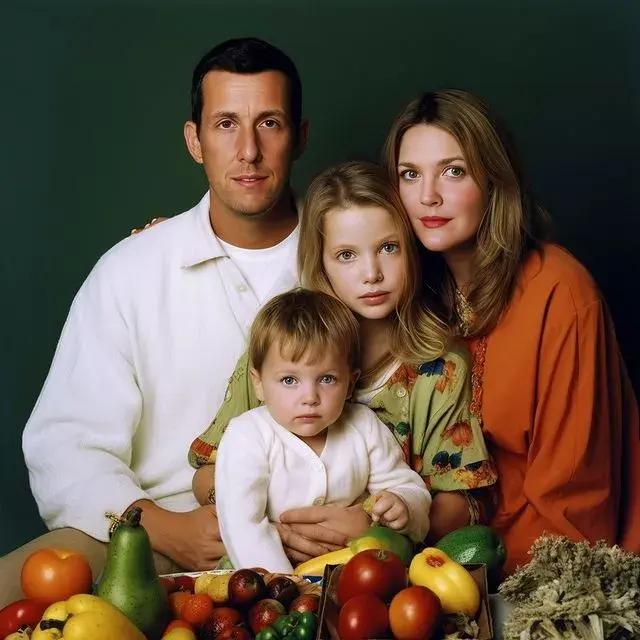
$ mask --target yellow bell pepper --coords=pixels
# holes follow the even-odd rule
[[[323,576],[324,572],[325,566],[329,564],[334,565],[344,564],[350,560],[355,554],[367,549],[385,549],[384,542],[372,537],[365,536],[351,541],[347,547],[331,552],[322,555],[300,564],[294,570],[295,575]]]
[[[57,602],[51,605],[46,609],[40,622],[31,636],[31,640],[115,640],[146,640],[144,634],[118,609],[107,601],[89,594],[77,594],[64,601]]]
[[[459,612],[464,613],[471,617],[475,617],[480,605],[480,591],[475,581],[469,572],[460,564],[452,560],[442,551],[436,548],[426,548],[413,558],[409,570],[409,579],[412,584],[427,587],[437,595],[441,602],[444,613],[449,614]]]

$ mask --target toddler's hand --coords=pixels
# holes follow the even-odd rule
[[[375,502],[373,506],[371,515],[373,522],[377,522],[394,530],[401,530],[407,526],[409,518],[409,513],[407,505],[398,495],[387,491],[383,491],[375,496]]]

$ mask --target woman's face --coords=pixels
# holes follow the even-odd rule
[[[399,190],[402,200],[411,220],[417,238],[430,251],[446,253],[472,247],[486,207],[486,188],[481,187],[472,177],[468,170],[468,166],[458,142],[452,135],[434,125],[422,124],[409,128],[401,140],[398,163]]]
[[[405,257],[400,235],[391,214],[383,208],[373,207],[356,207],[331,211],[324,216],[323,266],[334,292],[354,313],[363,318],[374,320],[386,318],[394,311],[403,293],[406,270]]]

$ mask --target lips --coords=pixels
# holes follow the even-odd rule
[[[243,186],[249,187],[261,184],[268,177],[260,174],[241,174],[232,178],[232,179]]]
[[[389,292],[385,291],[375,291],[373,292],[369,292],[358,297],[361,299],[376,299],[380,298],[389,294]]]
[[[452,218],[448,218],[433,216],[426,216],[419,219],[425,228],[438,228],[443,226],[450,222]]]

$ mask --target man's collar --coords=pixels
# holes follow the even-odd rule
[[[181,267],[188,268],[222,257],[228,256],[211,227],[209,212],[209,190],[205,194],[197,205],[191,211],[191,217],[194,229],[192,234],[188,234],[182,255]],[[302,210],[302,204],[292,192],[292,196],[297,206],[298,215]]]
[[[193,233],[187,235],[182,257],[181,266],[184,268],[192,267],[210,260],[216,259],[227,255],[214,233],[211,227],[209,215],[209,191],[207,191],[198,204],[191,210],[192,214]]]

